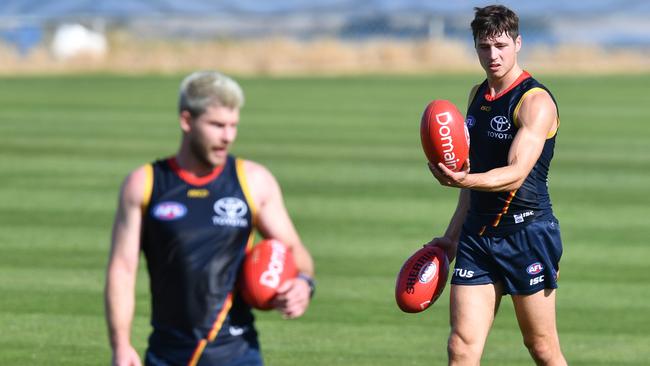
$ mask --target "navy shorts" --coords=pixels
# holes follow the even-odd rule
[[[203,354],[199,360],[196,366],[209,366],[213,365],[224,366],[263,366],[263,361],[259,349],[253,348],[249,348],[242,354],[230,357],[220,357],[208,354]],[[145,366],[183,366],[187,365],[187,360],[181,363],[167,359],[164,359],[158,355],[153,351],[149,349],[146,353],[145,360]]]
[[[483,236],[463,230],[459,242],[454,270],[451,283],[455,285],[478,285],[495,283],[500,282],[504,284],[504,294],[524,295],[532,294],[546,288],[552,289],[557,288],[557,275],[559,268],[559,263],[562,253],[562,246],[559,223],[556,219],[540,219],[529,224],[519,231],[503,236]]]
[[[263,366],[263,361],[258,343],[256,338],[249,342],[240,340],[241,337],[231,337],[236,341],[226,342],[219,342],[219,338],[216,342],[209,343],[203,350],[198,360],[197,366]],[[158,342],[156,347],[149,346],[145,355],[145,366],[186,366],[192,357],[195,347],[176,347],[162,344]]]

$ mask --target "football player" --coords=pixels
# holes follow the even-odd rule
[[[487,78],[471,90],[466,122],[470,135],[470,149],[469,160],[462,171],[455,173],[442,164],[428,166],[441,185],[460,188],[459,202],[445,234],[429,243],[445,248],[450,259],[456,259],[451,281],[451,331],[448,341],[449,365],[478,365],[490,329],[503,295],[511,295],[524,344],[538,365],[567,365],[561,350],[556,324],[556,292],[562,246],[559,224],[552,211],[547,179],[560,121],[556,102],[549,90],[519,66],[517,57],[522,45],[518,17],[512,10],[500,5],[475,8],[475,17],[471,24],[478,59]]]
[[[126,177],[121,190],[113,228],[112,243],[107,272],[105,295],[106,315],[114,365],[140,365],[140,358],[129,340],[135,300],[135,284],[140,250],[144,253],[149,274],[152,303],[151,323],[153,327],[145,357],[145,365],[263,365],[250,307],[235,292],[235,282],[246,251],[252,244],[255,229],[264,237],[277,239],[291,247],[300,275],[280,286],[274,305],[286,318],[300,317],[307,309],[313,289],[313,261],[295,229],[285,207],[279,185],[271,173],[263,165],[233,156],[229,151],[236,138],[241,108],[244,102],[243,91],[234,80],[219,72],[194,72],[181,83],[179,103],[179,120],[182,136],[179,149],[175,155],[137,168]]]

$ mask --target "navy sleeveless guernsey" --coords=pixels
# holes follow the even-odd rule
[[[202,358],[209,358],[210,352],[230,356],[257,344],[257,335],[253,326],[253,316],[249,307],[235,295],[234,289],[240,265],[247,249],[253,243],[254,206],[249,197],[241,160],[229,155],[225,164],[217,168],[209,176],[197,178],[179,168],[174,158],[156,161],[148,167],[152,178],[150,196],[144,211],[141,238],[141,245],[145,256],[150,277],[152,334],[149,339],[149,352],[171,364],[194,365]]]
[[[543,89],[555,100],[548,90],[525,71],[521,76],[504,92],[494,98],[490,97],[487,80],[478,86],[468,108],[466,122],[470,135],[470,159],[471,173],[482,173],[508,164],[508,155],[511,145],[520,125],[517,119],[517,114],[522,102],[530,92]],[[505,235],[519,230],[524,226],[536,220],[553,217],[547,179],[555,144],[556,131],[553,131],[546,139],[540,156],[520,188],[509,192],[486,192],[472,189],[470,207],[465,224],[467,231],[488,235]]]

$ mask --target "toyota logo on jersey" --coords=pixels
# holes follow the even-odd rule
[[[493,130],[497,132],[503,132],[507,131],[510,127],[510,123],[506,117],[504,116],[496,116],[490,121],[490,125]]]
[[[223,226],[246,227],[248,226],[248,221],[245,217],[248,211],[248,205],[242,200],[235,197],[225,197],[216,201],[213,207],[216,214],[213,218],[213,223],[216,225]]]
[[[486,131],[489,137],[498,139],[503,140],[513,139],[513,135],[507,132],[511,129],[511,124],[507,117],[503,116],[496,116],[491,119],[490,123],[491,131]]]

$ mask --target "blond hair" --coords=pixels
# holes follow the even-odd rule
[[[243,107],[244,103],[244,96],[243,91],[239,84],[231,78],[225,75],[215,71],[197,71],[186,77],[181,83],[179,97],[179,112],[188,111],[194,118],[206,112],[207,107],[216,105],[236,109]]]

